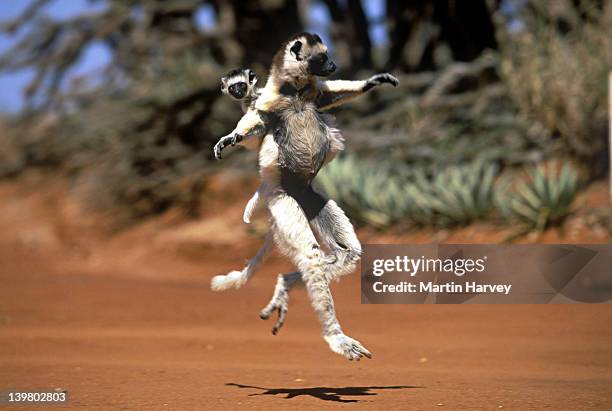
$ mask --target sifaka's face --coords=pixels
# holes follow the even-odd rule
[[[336,69],[336,65],[329,56],[327,48],[318,35],[309,33],[305,33],[290,41],[287,46],[286,53],[287,58],[285,64],[285,69],[291,70],[299,74],[326,77],[332,74]]]
[[[253,71],[249,69],[239,69],[231,71],[221,79],[221,89],[224,94],[228,94],[233,98],[240,101],[250,95],[257,81],[257,77]]]
[[[308,59],[309,72],[313,75],[325,77],[331,75],[336,69],[336,65],[329,57],[327,52],[322,52],[314,55]]]
[[[246,95],[248,90],[248,86],[246,82],[235,82],[237,83],[232,84],[228,87],[228,91],[230,95],[239,100],[244,98]]]

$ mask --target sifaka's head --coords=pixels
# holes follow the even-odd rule
[[[249,69],[234,69],[221,78],[221,91],[226,94],[237,100],[242,100],[253,93],[255,85],[258,79],[253,70]]]
[[[272,70],[282,77],[286,80],[296,80],[300,81],[307,80],[313,76],[327,77],[333,73],[336,69],[336,64],[329,58],[327,47],[317,34],[307,33],[299,33],[285,42],[277,52],[273,60]]]

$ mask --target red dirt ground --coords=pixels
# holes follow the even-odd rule
[[[170,214],[114,235],[104,234],[99,219],[89,219],[61,187],[2,183],[0,191],[0,389],[68,389],[71,407],[89,406],[95,409],[318,409],[342,406],[351,409],[491,409],[612,409],[612,305],[478,306],[371,306],[359,304],[359,276],[355,273],[333,286],[340,320],[346,332],[364,343],[373,353],[375,358],[352,363],[329,351],[320,337],[316,320],[302,289],[293,293],[286,325],[276,337],[270,333],[271,323],[260,320],[257,314],[270,297],[276,274],[291,269],[289,262],[273,255],[258,275],[240,291],[211,293],[208,284],[212,275],[240,267],[243,261],[254,253],[260,240],[247,233],[239,222],[245,194],[222,212],[211,206],[200,221],[185,222]],[[434,234],[422,232],[403,236],[362,231],[361,241],[432,241]],[[449,241],[486,241],[487,226],[448,233]],[[583,235],[577,241],[608,242],[608,238]],[[546,240],[556,241],[557,234],[545,233]]]

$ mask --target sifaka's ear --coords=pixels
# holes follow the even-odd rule
[[[290,49],[290,53],[294,55],[297,61],[301,61],[303,59],[300,57],[300,53],[302,46],[302,42],[298,40],[296,40],[293,44]]]
[[[253,86],[254,85],[256,84],[258,79],[254,71],[249,69],[248,72],[248,74],[249,84]]]

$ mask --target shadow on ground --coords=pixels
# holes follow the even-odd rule
[[[245,385],[234,383],[227,383],[226,386],[234,386],[240,388],[248,388],[262,390],[260,393],[249,394],[249,396],[268,395],[274,396],[279,395],[287,395],[283,398],[290,399],[301,396],[311,396],[326,401],[332,401],[346,403],[360,402],[356,399],[346,399],[342,396],[368,396],[379,395],[375,392],[370,392],[377,390],[391,390],[406,389],[423,388],[416,386],[377,386],[355,387],[321,387],[299,388],[269,388]]]

